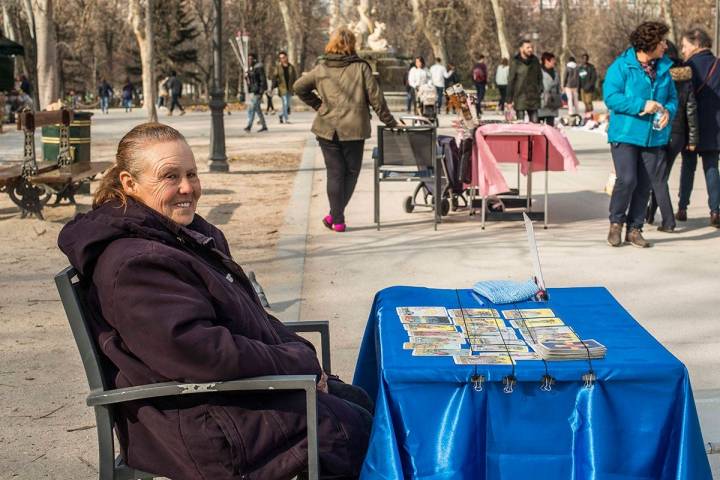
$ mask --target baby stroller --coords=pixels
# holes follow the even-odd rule
[[[416,93],[416,110],[418,114],[428,119],[432,125],[438,126],[437,107],[437,90],[432,84],[425,84],[418,87]]]
[[[442,175],[446,179],[441,192],[440,212],[441,216],[447,216],[450,211],[456,211],[460,206],[459,201],[462,201],[462,206],[467,208],[468,202],[464,194],[464,183],[470,182],[469,173],[470,162],[467,153],[471,153],[471,149],[464,149],[468,152],[461,151],[453,137],[440,134],[437,139],[438,155],[442,156],[441,164],[443,169]],[[406,197],[404,201],[404,208],[407,213],[412,213],[416,207],[426,207],[432,209],[434,205],[435,185],[431,177],[420,181],[411,196]],[[422,203],[418,201],[418,195],[422,195]]]

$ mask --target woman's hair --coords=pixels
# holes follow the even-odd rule
[[[356,55],[356,38],[354,33],[347,27],[340,27],[333,32],[324,50],[325,54]]]
[[[416,56],[414,60],[413,65],[414,65],[417,60],[420,60],[421,64],[421,68],[424,68],[426,64],[423,56]]]
[[[640,24],[630,35],[630,42],[635,50],[647,53],[652,52],[663,40],[670,30],[666,24],[659,22],[648,21]]]
[[[709,34],[705,30],[701,28],[696,27],[687,30],[683,33],[682,37],[687,39],[691,43],[699,48],[712,48],[712,40]]]
[[[509,62],[507,58],[502,58],[500,63],[502,64],[500,65],[507,66]]]
[[[682,63],[679,52],[676,45],[672,42],[668,40],[667,43],[667,49],[666,54],[670,60],[672,60],[675,65]]]
[[[186,141],[183,135],[172,127],[160,123],[148,122],[136,126],[121,139],[118,145],[115,164],[104,176],[98,189],[94,195],[93,202],[93,209],[111,200],[117,200],[124,206],[127,202],[127,197],[119,178],[121,172],[127,171],[135,178],[139,177],[144,168],[143,161],[145,148],[152,144],[173,141]]]
[[[551,60],[555,58],[555,57],[554,53],[545,51],[547,52],[543,52],[541,56],[541,62],[544,66],[545,62],[546,62]]]

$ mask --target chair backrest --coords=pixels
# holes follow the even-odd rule
[[[107,389],[109,384],[104,375],[103,362],[97,348],[89,322],[89,311],[86,305],[86,295],[80,275],[73,267],[67,267],[55,276],[56,285],[77,346],[79,351],[86,374],[90,390]]]
[[[378,126],[378,153],[379,167],[388,166],[415,166],[422,170],[433,166],[437,150],[436,143],[436,128],[427,126],[405,127],[390,127]]]

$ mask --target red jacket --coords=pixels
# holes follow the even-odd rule
[[[129,199],[127,209],[110,202],[69,222],[60,233],[58,245],[84,277],[92,279],[88,297],[96,316],[93,325],[101,351],[107,356],[117,388],[166,381],[197,382],[221,381],[261,375],[322,373],[312,344],[286,329],[280,322],[264,311],[246,275],[230,256],[228,245],[222,233],[198,215],[186,229],[141,204]],[[303,392],[287,395],[252,393],[180,397],[135,402],[122,406],[116,428],[124,457],[129,465],[178,480],[263,479],[290,478],[306,466],[305,412]],[[331,395],[318,393],[321,468],[327,474],[358,475],[368,438],[357,422],[357,414],[347,403]]]

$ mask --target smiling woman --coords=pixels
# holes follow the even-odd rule
[[[362,390],[329,377],[320,367],[314,347],[264,310],[243,269],[233,260],[225,235],[195,211],[202,191],[193,154],[180,132],[163,124],[147,123],[134,128],[118,143],[117,164],[105,177],[94,199],[93,211],[78,216],[61,230],[58,244],[85,281],[94,337],[114,375],[114,387],[119,388],[169,381],[200,383],[269,375],[315,375],[318,380],[318,446],[322,478],[357,478],[370,436],[372,402]],[[308,468],[304,398],[301,392],[296,395],[269,397],[262,393],[225,396],[206,396],[197,401],[168,404],[152,400],[122,404],[115,429],[127,465],[178,480],[291,478]]]

